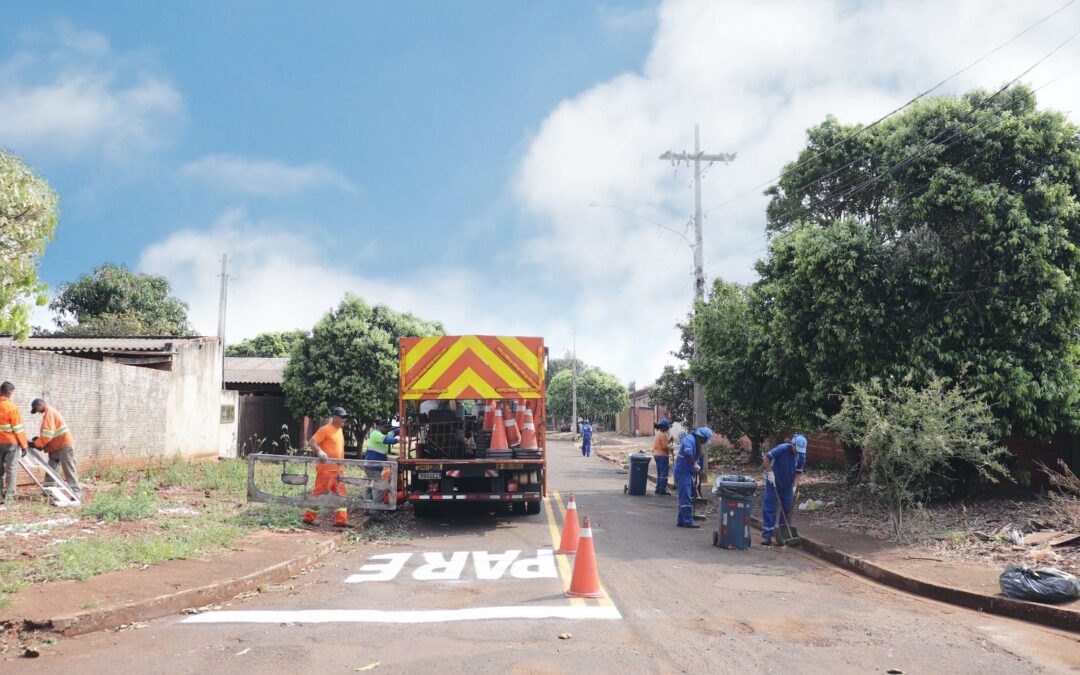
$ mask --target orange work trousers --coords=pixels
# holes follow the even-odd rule
[[[346,492],[344,482],[338,480],[342,473],[342,469],[339,465],[319,464],[316,468],[316,478],[312,496],[335,492],[344,498]],[[334,515],[333,524],[337,526],[347,526],[347,508],[337,508]],[[303,519],[305,523],[314,523],[320,510],[316,507],[311,507],[305,513]]]

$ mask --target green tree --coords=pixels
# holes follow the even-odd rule
[[[163,276],[132,272],[121,264],[105,263],[75,281],[62,284],[49,306],[56,314],[57,334],[77,336],[185,336],[194,334],[188,323],[187,304],[171,296],[169,281]]]
[[[910,377],[913,387],[925,387],[936,373],[953,381],[962,378],[991,405],[1001,432],[1043,436],[1080,426],[1080,286],[1080,129],[1059,113],[1037,109],[1032,91],[1016,86],[993,98],[984,92],[925,100],[835,149],[828,148],[856,129],[829,119],[809,133],[808,147],[784,171],[768,208],[768,230],[774,235],[766,259],[759,263],[752,321],[767,341],[761,366],[785,385],[783,415],[795,421],[809,421],[817,410],[837,412],[841,394],[877,376],[886,386]]]
[[[589,367],[584,361],[577,359],[569,351],[561,358],[549,358],[545,375],[548,383],[560,372],[565,370],[570,371],[576,362],[577,371],[579,375],[586,371]]]
[[[693,417],[693,390],[694,382],[689,373],[687,366],[683,365],[666,365],[654,383],[650,395],[650,399],[654,404],[666,408],[669,420],[687,427],[691,426]]]
[[[398,394],[398,342],[401,337],[443,335],[441,323],[424,321],[409,313],[399,313],[383,305],[369,305],[358,296],[347,294],[338,307],[325,315],[292,353],[284,374],[283,386],[288,406],[296,416],[327,417],[334,406],[344,406],[351,415],[349,428],[354,440],[358,440],[376,420],[395,414]]]
[[[590,418],[597,418],[618,413],[629,405],[629,396],[627,387],[620,382],[616,376],[596,368],[590,368],[584,372],[578,374],[577,400],[579,416]],[[570,417],[572,413],[572,401],[573,379],[571,371],[564,369],[554,376],[547,390],[547,414],[559,417]]]
[[[262,333],[254,337],[243,340],[226,348],[226,356],[241,357],[257,357],[284,358],[289,357],[292,352],[308,335],[307,331],[295,330],[294,331]]]
[[[0,332],[11,334],[21,340],[29,335],[31,328],[29,322],[30,304],[44,305],[47,300],[46,287],[38,281],[37,263],[47,244],[53,237],[57,221],[57,196],[44,179],[36,175],[20,158],[0,150],[0,269]]]
[[[709,420],[715,430],[734,442],[746,435],[751,441],[751,458],[759,452],[766,437],[782,425],[779,404],[786,389],[779,378],[772,376],[766,366],[766,343],[763,324],[758,318],[766,314],[751,289],[716,279],[707,302],[700,305],[693,318],[693,330],[699,345],[700,357],[689,366],[690,376],[703,386],[712,411]]]

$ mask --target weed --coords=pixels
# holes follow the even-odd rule
[[[80,606],[81,609],[91,609],[95,607],[96,605],[97,604],[91,601],[88,601],[83,603]]]
[[[295,529],[301,521],[301,511],[299,507],[277,504],[261,504],[251,506],[238,514],[235,521],[239,526],[276,529]]]
[[[104,494],[98,496],[91,502],[82,507],[81,512],[84,517],[100,520],[112,521],[133,520],[148,518],[156,513],[158,504],[153,486],[147,483],[140,483],[129,495],[122,486],[116,486]]]

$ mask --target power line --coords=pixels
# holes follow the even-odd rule
[[[880,117],[868,125],[860,128],[830,146],[797,164],[789,170],[798,169],[828,153],[853,139],[913,104],[980,63],[1040,25],[1052,18],[1074,4],[1077,0],[1070,0],[1066,4],[1027,27],[1008,40],[1000,44],[963,68],[955,72],[928,89],[920,93],[902,105]],[[728,200],[707,209],[706,214],[733,203],[778,181],[783,177],[784,171],[780,174],[745,191]]]

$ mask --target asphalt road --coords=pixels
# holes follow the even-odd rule
[[[674,497],[623,495],[626,474],[598,458],[585,459],[565,442],[551,447],[552,492],[543,514],[536,516],[475,514],[407,523],[413,537],[360,545],[291,583],[223,608],[223,612],[156,620],[143,629],[94,634],[65,640],[44,650],[42,658],[5,663],[5,672],[144,673],[358,672],[417,673],[705,672],[862,673],[899,669],[905,673],[993,673],[1064,672],[1080,668],[1080,637],[916,598],[873,584],[793,550],[722,551],[711,546],[711,529],[676,529]],[[572,560],[549,553],[561,522],[561,505],[572,491],[582,514],[592,516],[600,576],[609,599],[571,601],[563,596]]]

